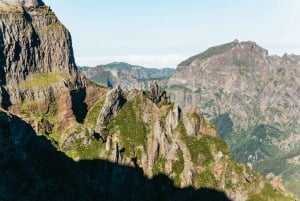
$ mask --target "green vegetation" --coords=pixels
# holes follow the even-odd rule
[[[198,93],[201,94],[202,93],[202,89],[203,88],[199,87],[194,91],[194,93]]]
[[[78,158],[83,159],[99,159],[101,149],[103,149],[104,144],[99,141],[95,140],[93,140],[92,139],[91,144],[85,145],[83,145],[81,141],[77,141],[75,145],[74,144],[74,148],[66,152],[70,154],[71,152],[71,155],[68,155],[74,159]]]
[[[43,88],[48,86],[59,82],[63,79],[66,79],[67,77],[67,76],[61,73],[57,72],[52,72],[50,73],[37,73],[33,74],[30,78],[29,76],[28,79],[21,83],[21,87],[26,89],[33,88]]]
[[[206,165],[207,165],[213,161],[213,158],[210,149],[210,144],[212,143],[213,137],[205,135],[200,135],[197,137],[195,137],[187,136],[186,131],[184,125],[182,121],[180,121],[177,128],[181,135],[182,140],[185,142],[189,149],[191,156],[192,161],[196,164],[198,164],[199,163],[198,159],[200,158],[202,160],[200,163]]]
[[[221,114],[212,120],[212,122],[215,126],[217,130],[217,133],[224,139],[228,139],[233,131],[233,123],[228,113],[224,113],[226,114]]]
[[[205,170],[200,173],[195,175],[194,182],[197,187],[207,187],[216,188],[218,187],[219,183],[215,177],[214,176],[212,172],[213,171],[208,168],[210,167],[206,167]]]
[[[208,49],[202,53],[189,58],[178,65],[179,66],[187,66],[191,64],[195,59],[204,59],[208,58],[212,56],[221,54],[234,47],[238,43],[234,42],[232,42],[230,43],[225,44],[218,46],[212,47]]]
[[[35,11],[40,13],[44,15],[50,15],[55,16],[54,12],[49,8],[51,7],[45,6],[40,6],[36,8],[35,7]]]
[[[268,125],[261,124],[255,128],[251,135],[254,136],[256,136],[262,139],[266,139],[268,137],[273,137],[278,138],[283,135],[283,132],[282,131],[278,129]]]
[[[173,86],[169,86],[168,89],[169,90],[175,90],[187,92],[192,93],[192,90],[183,85],[171,85]]]
[[[56,114],[57,112],[57,104],[53,101],[50,100],[54,98],[49,97],[50,99],[48,104],[46,104],[42,101],[34,100],[29,100],[25,102],[20,105],[20,109],[22,114],[34,119],[38,121],[40,121],[43,119],[53,123],[57,121],[58,118]]]
[[[181,150],[178,150],[177,153],[178,160],[174,161],[172,165],[172,173],[173,171],[176,175],[180,175],[184,169],[184,163],[183,154]]]
[[[209,100],[203,104],[203,108],[209,108],[215,105],[214,101],[216,101],[212,99],[210,100]]]
[[[1,6],[0,9],[0,14],[5,13],[20,13],[20,14],[22,13],[22,9],[20,9],[20,8],[16,6],[7,5],[5,6]]]
[[[288,197],[284,196],[281,192],[274,189],[270,184],[266,183],[261,193],[253,195],[248,198],[248,201],[266,201],[270,200],[275,201],[287,201],[292,200]]]
[[[278,147],[274,145],[270,139],[271,138],[278,138],[283,135],[282,131],[278,129],[268,125],[262,125],[262,124],[255,127],[253,128],[249,131],[245,131],[241,132],[240,131],[241,135],[237,134],[232,134],[228,137],[224,139],[228,142],[231,142],[238,141],[238,146],[236,146],[231,148],[233,154],[238,161],[243,162],[247,162],[247,157],[250,155],[255,155],[255,151],[259,149],[258,160],[260,160],[265,158],[274,157],[280,152],[280,151]]]
[[[233,61],[233,64],[238,67],[240,68],[247,67],[249,66],[248,62],[244,60],[237,59]]]
[[[104,99],[100,99],[96,101],[92,107],[91,107],[86,116],[85,122],[88,126],[95,127],[97,122],[97,119],[104,103],[105,99],[103,98]]]
[[[162,156],[158,156],[158,157],[154,164],[152,169],[153,173],[153,175],[158,175],[163,173],[164,171],[164,169],[166,161]],[[138,158],[141,159],[141,158],[142,157]]]
[[[88,130],[81,125],[79,124],[74,124],[60,134],[50,135],[50,137],[54,137],[55,138],[59,137],[61,139],[69,139],[69,142],[66,144],[61,144],[65,142],[59,142],[59,145],[62,150],[70,157],[76,160],[80,160],[82,159],[86,160],[99,159],[100,155],[100,151],[104,149],[105,145],[106,144],[101,141],[97,140],[91,136],[91,135]]]
[[[121,142],[121,146],[126,148],[125,151],[125,155],[130,156],[128,157],[133,157],[133,155],[136,151],[136,146],[140,145],[145,146],[147,138],[146,137],[148,132],[148,128],[146,126],[142,121],[141,110],[142,110],[141,105],[142,101],[144,101],[145,97],[141,95],[136,98],[127,102],[121,109],[116,117],[111,120],[108,126],[108,130],[111,134],[116,133],[120,133]]]
[[[300,190],[296,187],[300,185],[300,182],[296,179],[299,178],[299,174],[300,164],[294,163],[289,162],[289,159],[300,155],[300,147],[296,147],[296,148],[292,150],[287,153],[282,153],[273,158],[267,159],[263,161],[260,161],[254,164],[254,167],[264,175],[266,175],[272,172],[276,175],[280,175],[284,180],[284,184],[294,193],[298,195],[300,195]]]
[[[233,64],[236,68],[237,66],[237,69],[240,75],[244,75],[247,76],[251,71],[249,67],[251,67],[251,61],[245,59],[243,60],[239,59],[235,59],[233,62]]]

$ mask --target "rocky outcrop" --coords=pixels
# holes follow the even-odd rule
[[[41,1],[26,1],[24,5],[20,5],[22,1],[1,1],[0,8],[0,55],[2,55],[0,61],[0,80],[2,99],[2,107],[6,107],[12,104],[20,103],[27,99],[46,99],[47,91],[52,90],[58,92],[57,88],[74,89],[79,88],[84,86],[86,81],[78,72],[75,64],[70,33],[59,21],[49,7],[45,6]],[[37,81],[40,76],[45,81]]]
[[[116,115],[117,113],[125,103],[126,102],[126,98],[122,92],[122,90],[118,85],[116,88],[110,91],[107,95],[103,106],[99,115],[97,119],[97,124],[96,130],[101,133],[103,133],[107,128],[108,122],[109,124],[109,119]]]
[[[191,107],[193,108],[189,108],[185,109],[183,117],[183,122],[185,126],[187,134],[187,135],[191,136],[195,136],[201,133],[209,135],[216,137],[217,135],[217,133],[213,125],[210,124],[202,115],[199,111],[199,109],[195,107],[196,108]]]
[[[2,1],[0,9],[0,51],[1,105],[21,116],[24,120],[0,108],[0,200],[73,200],[77,201],[94,200],[192,200],[200,198],[206,200],[229,200],[228,196],[237,201],[243,200],[247,197],[256,196],[276,201],[278,195],[290,200],[282,195],[281,188],[277,192],[271,193],[265,180],[245,166],[237,164],[231,157],[223,141],[214,134],[212,126],[207,126],[207,121],[202,121],[200,116],[196,116],[182,110],[177,106],[161,99],[162,92],[157,85],[151,93],[135,91],[125,93],[118,87],[109,92],[104,102],[106,90],[92,83],[86,83],[85,78],[78,73],[74,61],[69,33],[59,22],[51,10],[37,1]]]
[[[104,112],[108,114],[105,129],[102,129],[102,135],[105,139],[102,145],[97,145],[98,148],[94,150],[99,158],[113,162],[117,164],[131,167],[140,168],[145,175],[150,178],[154,178],[160,174],[164,174],[174,181],[174,185],[183,188],[191,186],[196,189],[200,188],[204,186],[222,189],[231,200],[243,201],[255,195],[259,195],[264,188],[269,188],[265,180],[246,166],[237,164],[232,158],[224,142],[217,136],[215,128],[199,114],[199,109],[195,108],[185,109],[181,109],[176,105],[166,103],[162,105],[153,103],[145,93],[137,92],[133,96],[124,103],[120,109],[113,110],[107,108],[120,108],[113,106],[119,104],[113,104],[108,107],[104,104],[100,114]],[[81,136],[82,140],[80,146],[76,140],[68,145],[66,152],[76,153],[73,157],[77,160],[82,160],[82,151],[85,137]],[[110,96],[113,97],[113,103],[117,102],[120,91],[115,89],[110,92],[115,95],[108,95],[107,101]],[[98,142],[93,138],[88,146],[94,147]],[[111,111],[115,111],[113,116]],[[82,134],[87,133],[83,131]]]
[[[162,87],[156,82],[154,82],[150,84],[149,89],[149,98],[153,103],[157,104],[162,101],[164,100],[169,101],[167,97],[166,91],[162,89]]]

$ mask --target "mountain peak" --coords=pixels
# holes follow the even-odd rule
[[[0,0],[0,6],[20,6],[29,8],[30,7],[34,7],[43,6],[44,4],[42,0]]]
[[[192,64],[195,60],[201,60],[209,58],[218,55],[224,54],[229,52],[230,55],[242,56],[243,55],[249,55],[249,53],[257,55],[261,55],[266,56],[268,55],[268,51],[265,49],[259,46],[256,42],[252,41],[239,42],[239,40],[235,39],[234,41],[220,45],[211,47],[209,48],[205,51],[201,53],[191,57],[184,61],[179,64],[178,66],[188,66]]]
[[[233,41],[232,42],[216,46],[208,48],[207,50],[197,55],[191,57],[179,64],[178,66],[187,66],[191,64],[195,59],[204,59],[208,58],[212,56],[221,54],[231,49],[240,43],[239,42],[237,39]]]

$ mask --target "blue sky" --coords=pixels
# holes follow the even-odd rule
[[[188,57],[199,53],[212,46],[232,41],[236,39],[243,41],[252,40],[268,50],[270,54],[277,54],[281,56],[284,52],[300,54],[300,0],[206,0],[108,0],[91,0],[87,1],[79,0],[44,0],[44,2],[52,8],[61,21],[70,31],[72,35],[76,60],[78,65],[85,65],[94,66],[98,64],[103,64],[115,61],[123,61],[150,67],[175,67],[181,61]]]

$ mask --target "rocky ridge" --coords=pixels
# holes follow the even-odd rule
[[[1,6],[1,49],[2,58],[0,67],[2,107],[8,110],[0,109],[0,170],[0,200],[145,200],[242,200],[292,200],[291,196],[281,188],[272,187],[263,177],[252,171],[250,167],[236,163],[232,158],[224,142],[217,136],[215,128],[200,115],[197,108],[183,109],[170,102],[159,87],[153,87],[151,92],[133,90],[127,92],[117,88],[108,93],[107,89],[86,81],[84,76],[80,75],[75,65],[69,33],[57,20],[54,14],[48,7],[40,6],[35,7],[13,6]]]
[[[169,79],[168,89],[171,94],[171,99],[183,106],[196,105],[200,107],[203,115],[216,125],[218,131],[229,145],[232,152],[239,161],[251,163],[255,166],[267,159],[275,159],[279,163],[278,157],[282,159],[282,152],[286,154],[286,158],[278,166],[270,163],[258,166],[260,171],[267,174],[273,171],[282,176],[288,186],[299,186],[299,182],[291,178],[299,178],[299,172],[295,164],[288,164],[289,156],[294,157],[300,154],[299,150],[300,140],[299,135],[300,131],[299,116],[299,94],[300,56],[286,54],[281,57],[273,55],[269,55],[267,50],[250,41],[246,42],[237,41],[210,48],[201,54],[194,56],[179,64],[174,75]],[[279,171],[269,167],[280,167]]]
[[[91,80],[101,85],[109,87],[115,87],[119,85],[122,89],[131,90],[129,89],[134,89],[147,90],[152,82],[158,82],[165,87],[167,80],[175,71],[175,69],[167,68],[158,69],[152,68],[145,68],[140,66],[132,65],[122,62],[115,62],[105,65],[101,65],[94,67],[82,67],[81,69],[84,74]]]
[[[264,191],[268,191],[273,188],[260,175],[253,172],[250,167],[243,165],[237,164],[231,156],[229,151],[225,143],[218,135],[214,127],[199,114],[199,109],[195,108],[191,108],[188,110],[182,110],[178,105],[161,102],[157,104],[152,102],[147,93],[139,91],[122,92],[120,89],[114,89],[107,95],[107,99],[113,99],[113,101],[106,101],[95,111],[98,115],[95,126],[88,128],[80,125],[56,139],[58,148],[77,161],[87,159],[92,160],[97,158],[121,165],[140,169],[150,179],[162,174],[165,175],[173,181],[173,185],[180,188],[187,188],[192,185],[194,189],[208,188],[217,189],[224,192],[232,200],[254,200],[261,199],[265,196],[272,200],[281,199],[289,199],[279,194],[283,192],[289,195],[288,191],[276,188],[280,193],[275,196],[276,192],[272,190],[267,195]],[[102,130],[96,129],[103,126],[103,120],[107,123]],[[95,116],[90,113],[88,115]]]

